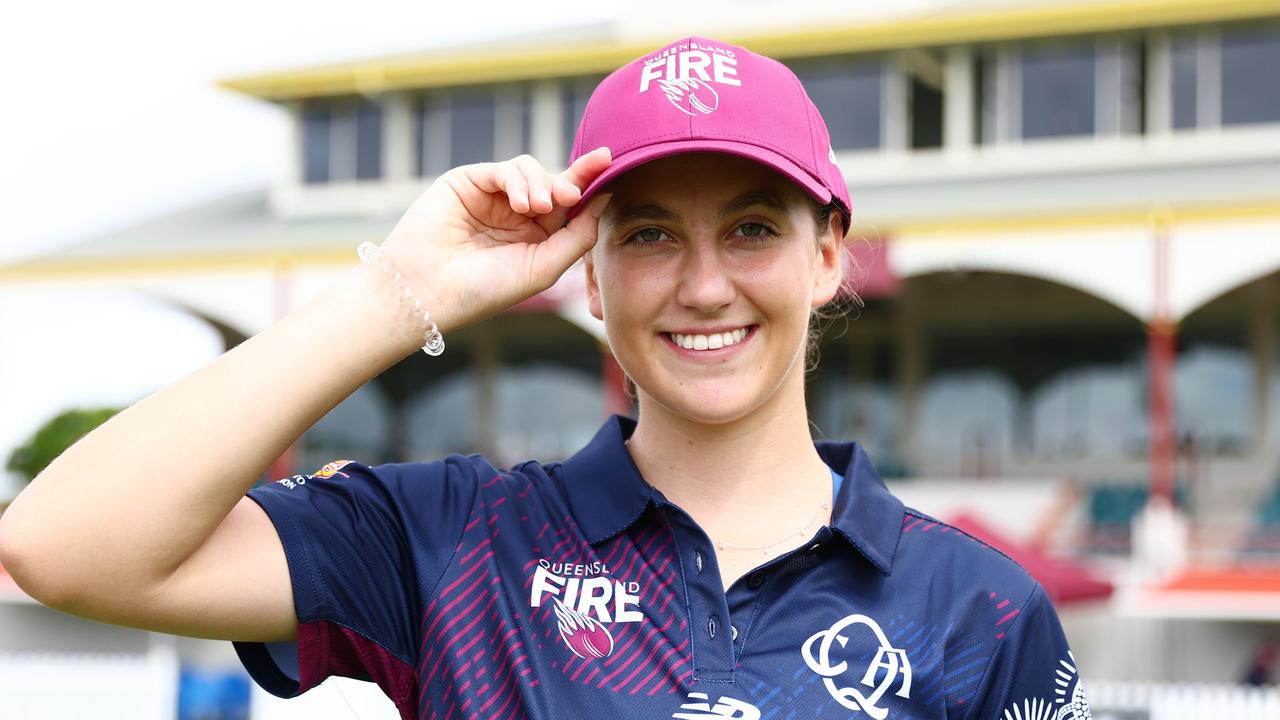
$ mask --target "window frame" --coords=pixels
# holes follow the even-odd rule
[[[533,89],[529,82],[508,82],[440,88],[414,92],[410,103],[412,119],[410,123],[411,145],[415,158],[413,173],[416,178],[429,180],[457,165],[453,158],[452,126],[454,118],[453,103],[455,97],[465,94],[489,94],[493,96],[494,110],[493,160],[503,160],[525,153],[531,153],[530,144],[534,135]]]
[[[299,106],[297,123],[299,140],[299,178],[301,185],[316,186],[344,183],[359,183],[363,184],[381,182],[386,178],[385,149],[388,142],[388,107],[383,96],[352,96],[336,98],[316,98],[305,100]],[[308,179],[312,155],[308,135],[308,114],[316,109],[323,110],[328,132],[325,176],[314,180]],[[374,161],[378,171],[373,177],[358,178],[360,163],[359,131],[361,111],[376,107],[378,135],[374,150]]]
[[[981,116],[979,144],[983,146],[1064,142],[1142,136],[1143,85],[1141,47],[1142,36],[1135,33],[1109,33],[1097,35],[1082,35],[1004,42],[977,49],[984,67],[984,81],[976,105]],[[1026,136],[1024,130],[1022,80],[1023,64],[1027,48],[1036,47],[1071,47],[1088,46],[1092,49],[1093,75],[1091,81],[1093,100],[1092,131],[1088,133]]]

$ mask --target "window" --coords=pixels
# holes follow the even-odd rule
[[[1070,41],[1048,41],[988,49],[980,58],[975,79],[979,95],[978,130],[984,143],[1064,137],[1109,136],[1141,132],[1143,108],[1141,42],[1120,37],[1102,37]]]
[[[1222,103],[1221,118],[1223,125],[1280,121],[1280,84],[1274,75],[1280,66],[1280,28],[1271,28],[1223,32],[1221,43],[1221,97]]]
[[[422,96],[415,110],[416,173],[421,176],[434,176],[460,165],[505,159],[528,151],[531,140],[531,114],[529,88],[524,85],[489,85],[433,92]]]
[[[1174,37],[1170,49],[1172,112],[1173,128],[1188,129],[1280,121],[1280,86],[1273,78],[1275,68],[1280,67],[1280,25],[1258,28],[1207,29],[1196,34]]]
[[[562,138],[562,161],[566,162],[571,155],[578,126],[585,112],[586,106],[594,89],[602,78],[596,77],[569,79],[562,85],[561,98]]]
[[[304,164],[304,181],[308,183],[320,183],[329,181],[330,145],[330,108],[326,105],[307,104],[303,109],[303,142]]]
[[[827,123],[833,149],[844,150],[879,148],[882,144],[882,119],[884,80],[884,63],[879,59],[858,61],[837,59],[818,62],[795,63],[792,68],[801,81],[807,93]]]
[[[505,159],[532,152],[532,98],[531,87],[527,84],[511,84],[498,87],[497,92],[497,109],[496,116],[497,126],[495,152],[496,159]]]
[[[376,179],[382,176],[382,108],[374,103],[363,102],[356,106],[356,179]]]
[[[1197,124],[1196,112],[1197,104],[1197,65],[1198,45],[1194,37],[1181,37],[1171,43],[1172,121],[1174,128],[1194,128]]]
[[[376,179],[382,177],[382,107],[375,102],[366,99],[312,102],[305,103],[302,110],[303,181],[307,183],[319,183],[360,179]]]
[[[1021,137],[1025,139],[1069,135],[1086,135],[1095,133],[1096,58],[1093,44],[1060,47],[1048,46],[1025,48],[1021,60],[1020,74],[1021,108]]]
[[[455,92],[451,100],[450,133],[451,166],[493,161],[495,157],[496,102],[492,89]]]

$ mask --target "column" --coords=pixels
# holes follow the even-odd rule
[[[975,89],[973,66],[974,62],[972,49],[967,46],[952,46],[947,49],[943,92],[944,104],[944,151],[950,157],[966,157],[974,148]]]
[[[415,154],[417,150],[413,130],[413,107],[408,95],[402,92],[397,92],[384,95],[382,103],[384,116],[382,162],[385,180],[392,183],[411,180],[416,172]]]

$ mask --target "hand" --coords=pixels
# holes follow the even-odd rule
[[[553,285],[557,279],[596,243],[599,216],[610,198],[607,194],[597,197],[566,226],[564,222],[570,208],[579,202],[582,190],[612,162],[608,148],[601,148],[581,156],[564,173],[551,174],[531,156],[523,155],[508,161],[460,166],[443,173],[409,208],[381,247],[383,254],[404,277],[442,332],[481,321]]]

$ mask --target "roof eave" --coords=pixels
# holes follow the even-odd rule
[[[780,59],[930,46],[1176,26],[1199,23],[1280,17],[1275,0],[1095,0],[1090,2],[948,10],[924,15],[853,24],[846,20],[817,27],[726,37],[730,41]],[[497,52],[490,45],[448,52],[434,52],[230,77],[218,80],[219,87],[276,102],[309,98],[488,83],[609,72],[666,40],[621,42],[604,38],[594,41],[577,41],[561,46],[514,47]]]

